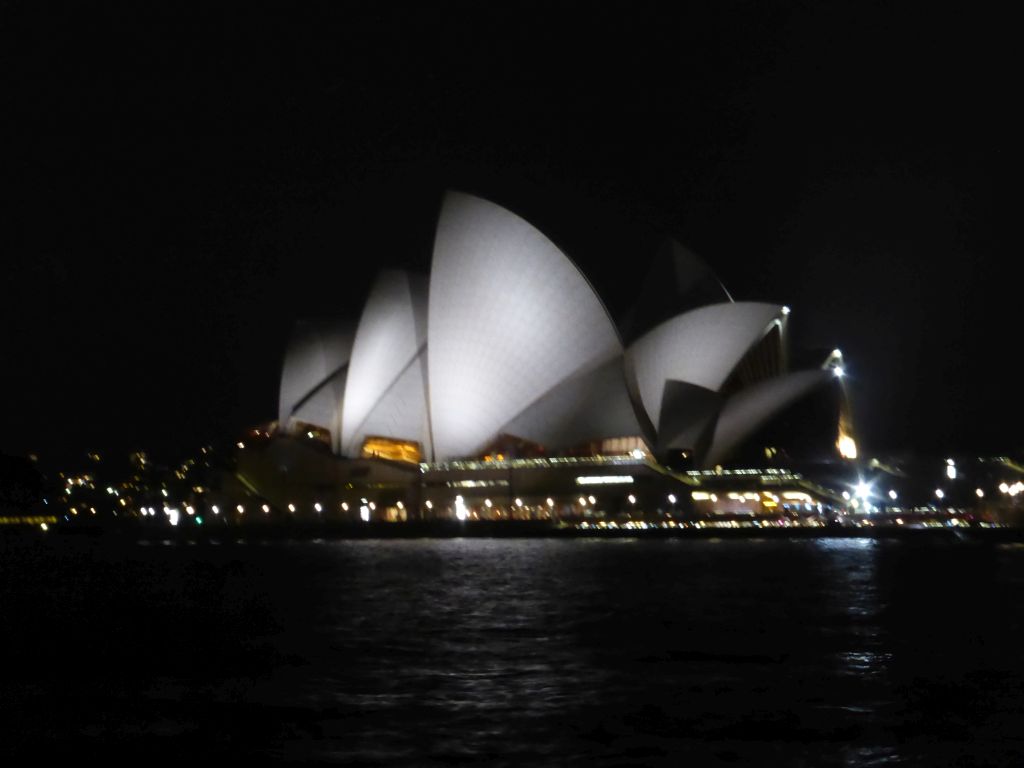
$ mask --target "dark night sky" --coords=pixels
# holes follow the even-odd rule
[[[671,10],[677,5],[427,4],[286,4],[279,12],[105,3],[105,9],[2,4],[5,217],[2,364],[7,407],[0,421],[0,450],[55,455],[143,447],[167,457],[275,417],[279,365],[291,323],[299,316],[357,315],[371,277],[383,265],[427,269],[441,192],[450,186],[480,193],[514,209],[550,235],[586,271],[614,313],[626,307],[661,237],[672,234],[706,258],[736,298],[789,303],[798,342],[845,350],[856,394],[856,414],[867,450],[1015,450],[1021,447],[1020,378],[1005,361],[1019,340],[1018,287],[1012,286],[1001,169],[1008,163],[1009,107],[1020,88],[1011,81],[1009,21],[973,10],[947,16],[933,4],[915,11],[860,3],[706,3],[703,10]]]

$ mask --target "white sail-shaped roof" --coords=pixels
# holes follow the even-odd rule
[[[426,353],[425,348],[398,376],[393,383],[383,394],[352,436],[351,445],[355,448],[346,452],[355,457],[368,436],[386,437],[406,441],[414,441],[420,444],[424,456],[429,457],[431,452],[426,396]]]
[[[343,368],[338,373],[324,381],[321,385],[295,407],[292,413],[292,419],[301,422],[318,426],[331,431],[332,443],[336,448],[340,444],[341,406],[343,396],[347,369]]]
[[[749,349],[760,340],[776,320],[782,320],[783,306],[752,302],[736,302],[711,305],[685,313],[662,323],[637,340],[626,352],[627,373],[636,392],[652,423],[659,425],[665,381],[672,380],[685,382],[717,392]]]
[[[766,423],[775,415],[817,387],[830,381],[834,376],[827,370],[809,370],[787,374],[759,383],[739,392],[727,401],[716,423],[710,449],[704,461],[705,466],[712,466],[727,457],[734,449]]]
[[[421,373],[407,374],[411,370],[420,370],[417,360],[423,351],[427,334],[426,283],[424,279],[399,271],[385,271],[379,275],[372,289],[361,317],[353,346],[349,367],[342,414],[342,451],[351,456],[358,455],[364,435],[381,433],[367,432],[366,422],[388,392],[393,390],[400,378],[405,375],[401,389],[404,393],[413,375],[419,376],[419,385],[422,391],[423,382]],[[395,423],[407,423],[411,418],[418,423],[425,420],[425,399],[421,392],[418,398],[421,414],[411,417],[407,414]],[[417,429],[416,435],[389,434],[384,436],[416,440],[421,432]],[[415,406],[406,393],[403,403],[410,408]]]
[[[333,321],[301,321],[296,324],[285,355],[279,395],[278,421],[282,428],[286,428],[292,416],[332,431],[337,420],[329,410],[340,408],[340,393],[337,383],[338,377],[344,383],[344,370],[349,361],[352,345],[353,332],[350,324]],[[329,385],[329,379],[335,382]]]
[[[506,423],[564,379],[582,369],[596,365],[622,351],[618,335],[603,304],[575,265],[545,236],[526,221],[498,205],[465,193],[448,193],[443,204],[436,235],[430,281],[428,340],[429,396],[435,458],[440,459],[476,454]]]
[[[710,443],[711,429],[720,409],[723,398],[719,393],[687,382],[671,380],[665,382],[656,447],[661,451],[672,449],[685,449],[699,451]]]
[[[616,437],[639,436],[652,441],[652,430],[636,412],[626,386],[622,357],[618,354],[607,362],[569,377],[550,390],[502,428],[501,432],[538,443],[549,449],[562,449],[590,441]]]

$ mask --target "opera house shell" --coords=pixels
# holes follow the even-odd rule
[[[471,194],[448,192],[438,222],[429,277],[389,270],[378,275],[358,322],[298,323],[286,354],[281,381],[278,430],[285,433],[316,429],[339,456],[387,458],[436,463],[486,455],[499,445],[527,446],[546,455],[642,451],[655,457],[680,450],[698,466],[714,466],[776,414],[832,377],[827,364],[804,371],[788,371],[786,331],[789,309],[777,304],[734,301],[702,261],[673,241],[666,245],[631,314],[617,325],[579,268],[537,228],[507,209]]]

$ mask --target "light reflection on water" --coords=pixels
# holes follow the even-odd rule
[[[851,540],[453,540],[270,543],[264,546],[98,548],[88,543],[52,562],[38,552],[0,575],[36,570],[32,590],[51,577],[48,609],[35,614],[15,580],[0,581],[9,620],[38,629],[26,640],[8,636],[3,651],[23,656],[52,633],[97,654],[111,647],[105,624],[133,640],[133,674],[98,689],[80,667],[8,687],[8,701],[68,708],[73,736],[89,746],[135,745],[169,728],[181,753],[216,753],[219,744],[235,755],[341,760],[367,764],[418,765],[459,761],[477,764],[676,765],[683,754],[692,764],[897,765],[1000,761],[1019,746],[1008,734],[1021,732],[1024,622],[1016,589],[1024,575],[1024,551],[1001,548]],[[132,723],[134,737],[119,735],[110,722]],[[50,574],[73,570],[78,587]]]

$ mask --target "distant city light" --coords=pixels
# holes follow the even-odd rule
[[[342,502],[341,505],[341,509],[346,512],[349,511],[349,504],[346,502]]]
[[[845,375],[845,367],[841,365],[837,365],[832,368],[833,375],[838,378],[843,378]]]
[[[889,490],[888,495],[891,500],[896,500],[898,496],[897,492],[894,490]]]
[[[289,511],[289,512],[293,513],[296,511],[296,507],[294,503],[289,503],[287,507]]]
[[[947,459],[946,474],[949,479],[956,479],[957,475],[956,467],[953,459]]]
[[[487,498],[484,502],[487,508],[491,508],[492,507],[492,503],[491,499]]]
[[[364,504],[360,506],[360,517],[363,522],[369,522],[370,518],[370,509],[368,505]]]
[[[635,495],[631,494],[627,497],[629,499],[628,500],[631,505],[636,503],[636,499]]]
[[[211,509],[212,509],[212,511],[215,515],[219,515],[219,508],[217,505],[213,505]]]
[[[550,497],[546,499],[546,503],[549,508],[553,508],[555,504],[554,500]]]
[[[433,509],[433,505],[432,501],[428,500],[425,503],[426,508],[429,510]]]
[[[517,497],[515,500],[515,506],[520,508],[524,505],[522,499]]]
[[[456,518],[460,521],[465,521],[469,515],[463,498],[461,495],[457,495],[455,499],[455,508]]]
[[[588,498],[589,503],[592,505],[596,503],[596,499],[594,495],[589,495]]]
[[[855,488],[855,492],[857,497],[862,499],[866,499],[870,497],[872,493],[871,485],[863,481],[859,481]]]
[[[938,499],[942,499],[946,496],[944,492],[940,487],[935,490],[935,494]]]
[[[269,505],[265,504],[263,504],[261,508],[264,513],[269,513],[270,509]]]
[[[243,505],[239,504],[236,508],[239,514],[244,514],[244,509]]]
[[[239,441],[236,446],[240,449],[244,449],[244,447],[245,447],[243,442]]]
[[[313,506],[314,506],[314,510],[319,513],[322,512],[322,506],[319,502],[315,502]]]
[[[587,501],[585,497],[581,496],[578,498],[578,502],[580,506],[586,506]]]
[[[975,492],[977,497],[980,498],[984,498],[984,491],[980,488],[976,488]]]
[[[668,494],[667,498],[670,504],[675,504],[677,501],[677,497],[673,494]]]
[[[851,494],[847,491],[844,490],[842,493],[842,497],[846,500],[849,501],[851,498]]]

